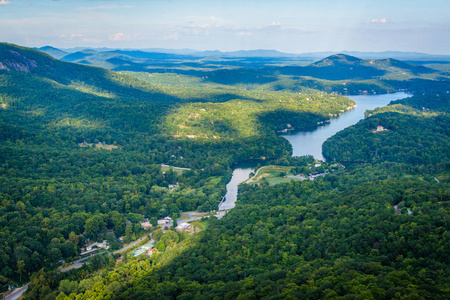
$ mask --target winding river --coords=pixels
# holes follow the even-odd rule
[[[321,126],[309,131],[300,131],[287,134],[281,136],[287,139],[293,145],[293,156],[313,155],[317,160],[324,160],[322,153],[322,145],[327,139],[343,129],[355,124],[360,120],[364,118],[364,113],[366,110],[384,106],[395,100],[412,96],[401,91],[393,94],[365,95],[347,96],[356,102],[357,107],[350,111],[343,113],[340,117],[331,119],[329,124]],[[233,208],[237,199],[238,185],[249,178],[249,174],[254,171],[255,165],[242,165],[234,169],[231,181],[227,185],[227,192],[225,196],[225,201],[219,205],[219,210],[227,210]]]

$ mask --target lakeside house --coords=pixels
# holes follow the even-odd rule
[[[374,133],[379,132],[385,131],[389,130],[380,125],[378,125],[376,130],[373,130]]]

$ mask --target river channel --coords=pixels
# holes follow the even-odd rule
[[[399,92],[391,94],[365,95],[347,96],[356,102],[356,108],[344,113],[339,118],[333,118],[327,125],[321,126],[309,131],[298,131],[282,135],[281,136],[287,139],[293,146],[293,156],[313,155],[317,160],[324,160],[322,153],[322,145],[327,139],[343,129],[355,124],[360,120],[364,118],[364,112],[369,109],[385,106],[395,100],[412,96],[403,92]],[[255,165],[242,165],[234,169],[231,181],[227,185],[227,192],[225,196],[225,201],[219,205],[219,210],[227,210],[233,208],[237,199],[238,185],[249,178],[249,174],[255,171]]]

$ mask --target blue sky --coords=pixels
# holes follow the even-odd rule
[[[450,54],[450,0],[444,0],[294,0],[267,1],[263,0],[230,0],[226,1],[202,0],[30,0],[0,0],[0,41],[35,47],[47,45],[62,48],[78,47],[151,48],[162,48],[234,51],[234,50],[271,49],[293,53],[300,53],[320,51],[410,51],[437,54]]]

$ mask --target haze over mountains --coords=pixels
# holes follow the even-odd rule
[[[185,50],[188,54],[143,51],[139,50],[87,49],[70,53],[51,47],[44,47],[40,50],[64,61],[96,66],[116,71],[124,71],[158,73],[177,73],[207,78],[207,80],[222,84],[245,82],[253,82],[264,83],[273,82],[275,77],[280,75],[297,76],[310,76],[327,80],[334,80],[355,79],[362,80],[377,79],[412,78],[427,74],[430,78],[438,76],[438,72],[434,69],[409,63],[392,58],[401,57],[406,58],[410,62],[415,62],[410,59],[420,59],[419,64],[430,63],[432,58],[439,59],[429,54],[399,52],[357,53],[362,56],[357,57],[347,54],[332,54],[326,57],[320,56],[328,53],[290,54],[267,50],[242,51],[230,52],[211,51],[195,52],[191,50]],[[450,56],[439,57],[441,65],[450,63]],[[165,49],[153,49],[161,52]]]
[[[57,58],[61,58],[72,53],[79,52],[86,53],[93,49],[96,53],[101,52],[115,52],[119,53],[123,51],[128,52],[139,52],[158,53],[175,54],[199,58],[212,56],[213,57],[235,58],[240,57],[250,57],[295,58],[305,60],[317,60],[332,55],[340,53],[365,59],[377,59],[392,58],[402,60],[430,61],[431,60],[450,61],[450,55],[438,55],[414,52],[391,51],[375,52],[345,51],[337,51],[313,52],[296,54],[280,52],[275,50],[244,50],[228,52],[224,52],[217,50],[200,51],[192,49],[170,49],[158,48],[136,49],[101,48],[85,48],[81,47],[64,49],[59,49],[49,46],[36,48]]]

